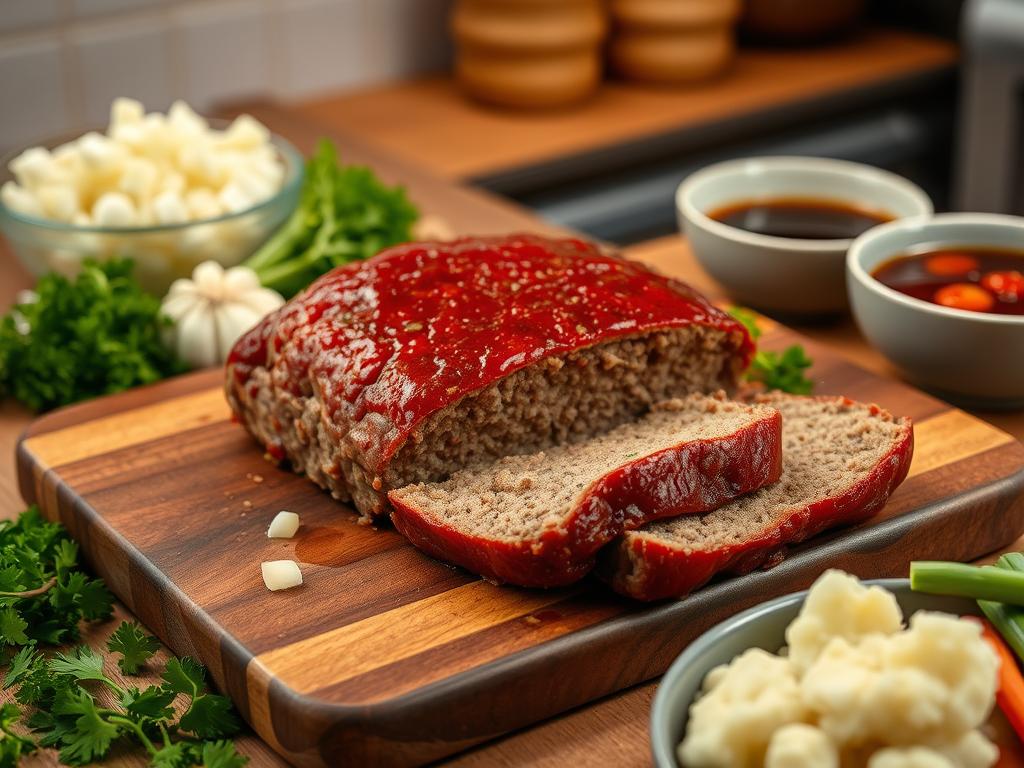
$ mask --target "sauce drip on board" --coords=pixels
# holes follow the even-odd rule
[[[778,237],[813,240],[854,238],[876,225],[892,220],[893,216],[883,211],[866,209],[850,203],[813,198],[781,197],[741,201],[718,207],[708,213],[709,217],[721,223],[753,233]]]
[[[942,306],[964,310],[996,314],[1024,316],[1024,251],[968,246],[944,247],[928,246],[912,253],[899,255],[883,263],[872,272],[872,276],[888,287],[905,295]]]

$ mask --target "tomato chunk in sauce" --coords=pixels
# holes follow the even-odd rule
[[[946,307],[970,311],[1011,315],[1024,315],[1024,251],[1020,251],[981,247],[939,247],[931,246],[909,253],[899,255],[883,263],[872,272],[872,276],[888,287],[911,297]]]

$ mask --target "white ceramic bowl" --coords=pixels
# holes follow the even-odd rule
[[[870,210],[881,210],[898,219],[933,213],[933,205],[923,190],[902,177],[870,166],[839,160],[803,157],[768,157],[735,160],[711,165],[688,177],[678,188],[676,200],[679,220],[699,262],[740,303],[770,311],[801,314],[822,314],[842,311],[848,306],[843,264],[852,239],[814,240],[770,236],[748,232],[711,219],[707,213],[727,204],[782,197],[803,197],[849,204]]]
[[[889,258],[919,246],[983,246],[1024,249],[1024,218],[990,214],[954,213],[919,219],[890,222],[870,230],[855,241],[848,254],[847,267],[850,302],[855,319],[869,342],[881,351],[911,381],[946,398],[968,405],[991,407],[1024,407],[1024,316],[998,315],[948,308],[906,296],[880,283],[869,274]]]

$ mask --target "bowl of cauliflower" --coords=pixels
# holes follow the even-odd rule
[[[651,721],[651,739],[656,765],[660,768],[833,768],[846,765],[873,768],[991,768],[999,758],[999,750],[986,733],[998,686],[998,656],[982,637],[981,624],[962,617],[980,615],[975,602],[962,598],[933,596],[912,592],[908,580],[883,580],[863,582],[841,571],[824,572],[810,590],[769,601],[723,622],[693,643],[668,670],[655,697]]]
[[[74,276],[83,258],[133,258],[136,276],[145,289],[160,296],[176,278],[188,276],[197,264],[212,259],[230,268],[251,254],[282,224],[298,204],[304,165],[298,150],[247,114],[230,121],[206,120],[180,100],[165,113],[146,113],[141,103],[121,97],[112,104],[110,124],[103,132],[91,131],[71,140],[54,141],[14,151],[0,161],[0,229],[23,264],[36,276],[51,272]]]

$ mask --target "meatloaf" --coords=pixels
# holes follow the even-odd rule
[[[226,394],[237,417],[275,460],[288,462],[341,500],[351,500],[366,518],[387,512],[386,491],[413,483],[441,481],[459,468],[593,437],[644,414],[656,402],[696,392],[732,388],[754,351],[745,328],[685,285],[580,240],[516,236],[404,245],[384,251],[372,259],[334,269],[241,338],[230,354],[226,374]]]
[[[913,453],[913,428],[909,419],[896,418],[876,406],[860,404],[843,397],[811,398],[771,394],[760,400],[780,410],[783,421],[783,472],[779,482],[727,504],[708,514],[657,521],[625,534],[602,551],[599,572],[620,593],[643,600],[684,596],[721,572],[744,573],[781,554],[784,548],[832,527],[859,522],[877,513],[908,473]]]
[[[594,438],[531,455],[506,457],[486,466],[457,471],[447,482],[414,485],[389,492],[394,525],[414,544],[433,556],[462,566],[491,580],[529,587],[556,587],[577,581],[592,569],[597,550],[623,532],[659,518],[710,511],[737,497],[778,480],[782,469],[780,412],[770,406],[740,404],[701,394],[657,404],[647,416]]]

